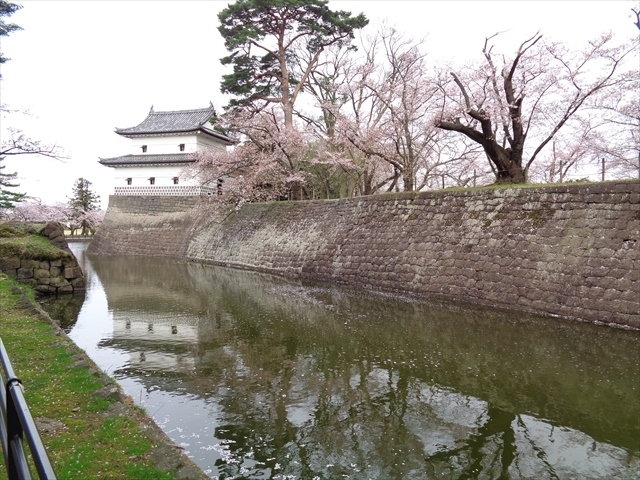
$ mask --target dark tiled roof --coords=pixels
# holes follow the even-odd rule
[[[142,165],[157,164],[176,164],[191,163],[195,161],[191,153],[178,153],[176,154],[155,154],[133,155],[126,155],[118,157],[108,158],[100,158],[99,163],[106,166]]]
[[[136,126],[127,128],[116,128],[116,133],[126,137],[149,134],[183,133],[188,132],[202,131],[225,142],[231,143],[230,139],[224,135],[214,131],[208,122],[211,117],[215,115],[215,111],[212,105],[210,107],[199,109],[172,111],[163,111],[155,112],[152,107],[146,119]]]

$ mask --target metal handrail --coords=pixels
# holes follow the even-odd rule
[[[4,388],[0,388],[0,410],[2,422],[0,422],[0,438],[9,480],[28,480],[32,478],[24,448],[22,437],[26,437],[33,461],[40,479],[55,480],[56,476],[25,399],[21,380],[16,377],[7,352],[0,338],[0,361],[4,375],[0,371],[0,377],[3,381]]]

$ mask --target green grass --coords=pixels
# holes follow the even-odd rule
[[[175,474],[155,469],[147,458],[156,444],[146,436],[141,426],[148,420],[140,409],[132,409],[128,417],[109,417],[104,414],[112,401],[92,397],[93,393],[104,386],[104,377],[92,373],[91,369],[75,363],[86,358],[69,338],[59,335],[52,325],[24,309],[25,301],[20,289],[10,277],[0,274],[0,335],[11,359],[15,373],[22,381],[30,411],[34,418],[43,417],[61,421],[64,427],[55,432],[40,432],[58,479],[171,479]],[[0,479],[5,480],[7,476],[4,464],[0,461]]]
[[[38,224],[10,222],[2,222],[0,225],[0,259],[5,258],[16,258],[46,260],[57,260],[67,258],[72,258],[71,254],[60,249],[52,244],[48,238],[39,232],[43,229],[44,225]]]
[[[27,259],[48,260],[56,260],[66,258],[71,258],[71,254],[60,249],[51,244],[48,238],[38,234],[28,234],[28,235],[12,237],[0,237],[0,258],[11,258],[15,257]]]
[[[37,234],[44,226],[44,224],[36,224],[21,222],[2,222],[0,225],[0,238],[8,238],[25,236],[31,234]]]

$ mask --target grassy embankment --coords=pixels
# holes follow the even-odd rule
[[[48,321],[34,301],[34,292],[28,287],[18,285],[12,278],[0,273],[0,335],[10,357],[15,373],[22,381],[30,410],[37,423],[58,479],[170,479],[175,477],[177,465],[170,471],[161,470],[154,466],[154,450],[158,447],[167,451],[165,441],[143,411],[130,405],[126,398],[112,398],[94,394],[113,384],[57,326]],[[0,223],[0,259],[18,254],[25,258],[55,259],[67,254],[52,245],[32,229],[10,229]],[[8,478],[4,462],[0,460],[0,479]]]
[[[65,258],[71,256],[67,253],[52,245],[47,237],[38,234],[38,231],[42,229],[45,225],[37,224],[0,223],[0,259],[5,259],[15,257],[28,259],[51,260],[55,260]]]

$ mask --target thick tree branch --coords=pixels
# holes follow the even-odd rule
[[[465,135],[472,140],[478,143],[482,144],[484,140],[484,137],[481,132],[478,131],[457,121],[456,122],[438,121],[436,124],[437,127],[444,130],[453,131],[461,133]]]

